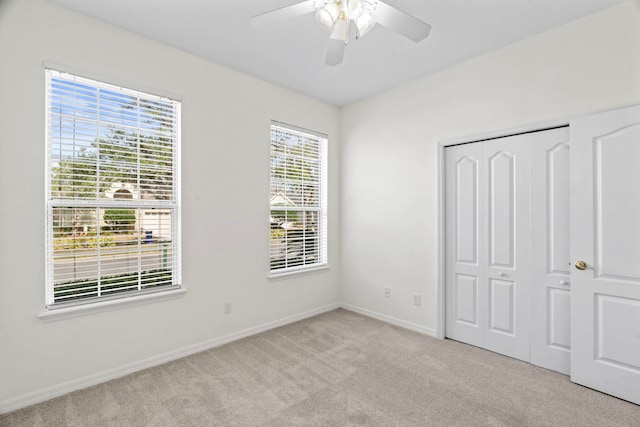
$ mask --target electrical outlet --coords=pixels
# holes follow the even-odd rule
[[[417,306],[421,306],[421,294],[417,293],[413,293],[415,294],[412,294],[413,300],[413,305]]]
[[[224,313],[227,314],[231,313],[232,311],[232,305],[231,301],[228,301],[224,302]]]
[[[384,296],[388,298],[392,297],[391,296],[391,288],[388,287],[384,289]]]

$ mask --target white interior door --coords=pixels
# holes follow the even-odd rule
[[[532,214],[531,239],[532,246],[531,271],[532,278],[531,311],[531,363],[549,369],[569,375],[570,361],[570,219],[570,157],[569,128],[565,127],[537,133],[532,149]]]
[[[574,265],[571,270],[571,377],[573,381],[618,397],[640,404],[640,189],[640,106],[591,115],[571,121],[571,252]],[[587,267],[581,270],[575,267],[577,261],[584,261]]]
[[[529,360],[529,292],[530,282],[529,267],[530,247],[529,234],[530,135],[520,135],[483,142],[450,147],[445,151],[446,173],[446,323],[446,336],[451,338],[524,360]]]

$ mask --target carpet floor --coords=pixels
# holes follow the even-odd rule
[[[338,308],[334,311],[263,333],[7,414],[0,415],[0,427],[77,426],[356,426],[640,426],[640,406],[571,383],[566,376],[454,341],[431,338]]]

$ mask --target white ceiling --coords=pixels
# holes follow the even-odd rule
[[[614,0],[384,0],[389,4],[414,15],[433,26],[429,37],[417,44],[379,25],[359,40],[351,41],[345,52],[344,63],[334,67],[324,65],[328,36],[315,22],[314,14],[294,18],[275,25],[255,27],[248,23],[250,16],[295,3],[296,0],[50,0],[55,3],[246,73],[337,106],[345,105],[435,71],[624,1]]]

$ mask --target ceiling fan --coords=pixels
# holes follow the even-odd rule
[[[428,36],[431,26],[423,21],[380,0],[306,0],[301,2],[266,12],[250,18],[250,22],[255,25],[269,24],[274,22],[315,12],[318,25],[330,33],[330,41],[325,62],[327,65],[334,66],[342,63],[345,48],[349,41],[350,26],[355,24],[355,38],[358,39],[366,34],[378,23],[416,42],[420,41]]]

